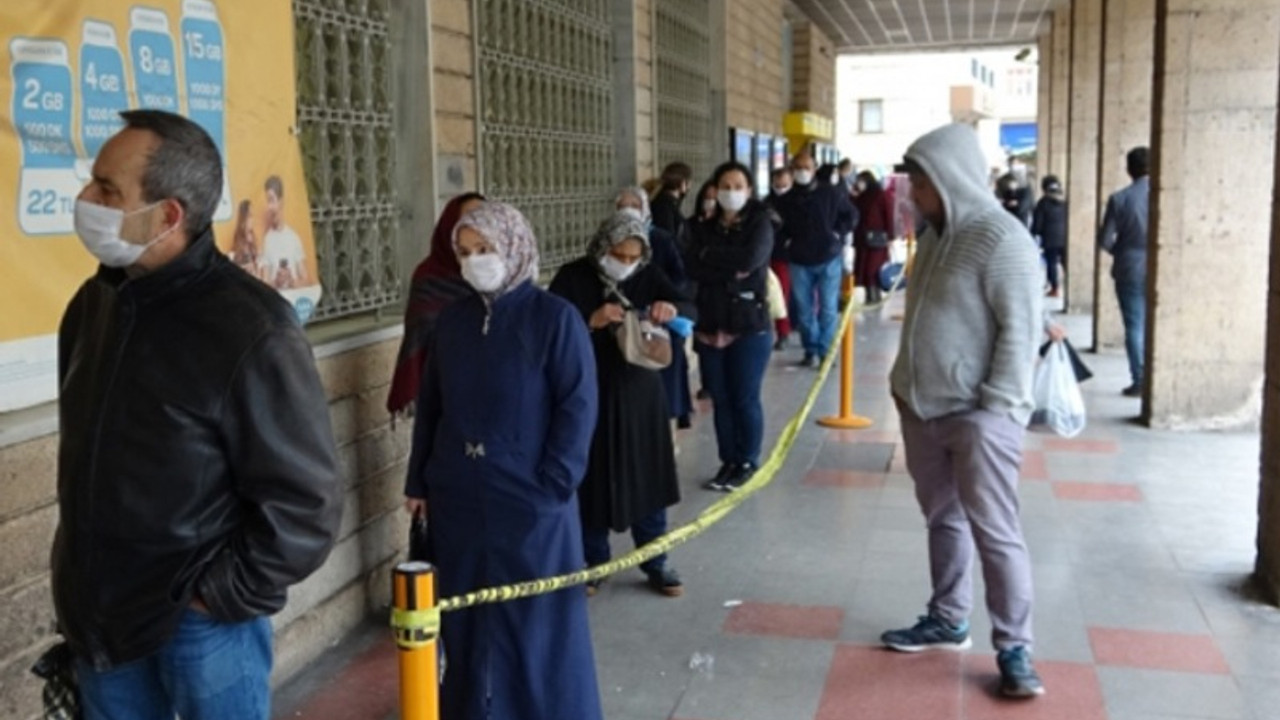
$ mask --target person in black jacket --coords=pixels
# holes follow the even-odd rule
[[[1056,175],[1047,175],[1041,183],[1044,194],[1035,207],[1031,228],[1031,234],[1039,239],[1046,267],[1049,297],[1060,297],[1059,267],[1064,262],[1067,245],[1067,206],[1061,182]]]
[[[210,223],[222,193],[221,158],[208,133],[184,117],[153,110],[121,112],[126,127],[104,145],[74,211],[77,235],[101,265],[72,298],[59,327],[60,437],[58,472],[59,522],[52,551],[52,587],[57,623],[74,655],[82,708],[88,718],[195,718],[267,720],[272,657],[270,615],[284,607],[287,587],[305,578],[325,560],[339,528],[342,491],[326,397],[295,310],[276,292],[235,265],[216,247]]]
[[[700,357],[703,383],[712,400],[715,427],[721,470],[704,486],[712,490],[733,491],[745,484],[759,467],[764,418],[760,389],[771,352],[770,318],[767,303],[767,271],[774,240],[772,224],[766,206],[755,198],[751,172],[742,164],[731,162],[720,166],[713,175],[718,207],[712,219],[693,225],[687,270],[697,285],[696,349]]]
[[[692,173],[690,166],[682,162],[674,162],[667,165],[662,172],[660,189],[653,198],[651,209],[654,226],[663,230],[671,235],[679,246],[683,246],[687,240],[687,230],[685,220],[681,210],[682,203],[690,188]]]
[[[805,152],[793,159],[793,189],[773,204],[783,220],[779,241],[786,246],[789,253],[792,305],[796,313],[790,323],[799,330],[805,354],[799,365],[815,368],[822,360],[830,347],[835,334],[842,267],[841,253],[845,236],[851,233],[858,219],[847,191],[840,185],[831,185],[829,177],[825,183],[817,177],[815,160]]]

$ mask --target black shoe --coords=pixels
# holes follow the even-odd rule
[[[726,484],[734,472],[735,466],[730,463],[724,463],[714,477],[703,485],[703,489],[718,491],[724,491],[726,488]]]
[[[732,492],[738,490],[750,480],[754,475],[758,468],[752,463],[742,463],[735,466],[731,473],[722,485],[721,490],[725,492]]]
[[[668,597],[679,597],[683,592],[682,582],[677,572],[673,568],[665,567],[660,569],[650,570],[645,570],[649,587],[661,594]]]
[[[1143,388],[1138,384],[1136,383],[1122,390],[1122,394],[1124,397],[1139,398],[1143,396]]]
[[[797,364],[798,367],[803,368],[813,368],[818,366],[817,357],[812,353],[806,352],[801,360]]]
[[[710,396],[708,392],[704,389],[698,390],[695,396],[697,400],[709,400]]]
[[[787,342],[787,337],[783,336],[779,336],[775,341],[773,345],[773,350],[778,352],[786,348]]]

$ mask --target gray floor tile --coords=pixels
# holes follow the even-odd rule
[[[1250,711],[1245,703],[1243,694],[1232,677],[1108,667],[1099,667],[1097,671],[1108,710],[1118,715],[1126,713],[1144,713],[1167,718],[1183,716],[1210,718],[1221,720],[1252,720]]]

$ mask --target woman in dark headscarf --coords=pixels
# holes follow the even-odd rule
[[[477,193],[467,193],[453,198],[446,205],[432,235],[429,254],[414,271],[404,319],[404,333],[386,405],[392,415],[411,414],[413,403],[417,396],[429,346],[433,337],[437,318],[446,306],[472,291],[461,276],[458,260],[452,246],[454,229],[463,214],[484,202],[484,197]]]
[[[453,241],[470,294],[446,308],[439,316],[416,413],[406,497],[410,513],[427,513],[436,559],[439,594],[446,596],[576,571],[584,566],[577,491],[586,468],[597,413],[595,365],[588,332],[574,307],[537,287],[538,257],[534,235],[526,219],[511,206],[490,202],[460,217]],[[584,593],[575,587],[548,594],[450,612],[443,616],[441,630],[449,660],[440,695],[441,716],[455,720],[518,718],[525,720],[602,720]]]
[[[674,236],[654,224],[648,199],[640,188],[631,187],[622,189],[616,200],[617,210],[633,212],[649,229],[649,242],[652,253],[652,263],[663,271],[676,288],[688,296],[688,282],[683,261]],[[673,330],[672,361],[661,373],[668,401],[670,417],[676,421],[678,428],[690,428],[693,409],[689,375],[689,366],[684,342],[688,333],[680,334]]]
[[[583,541],[587,565],[599,565],[610,559],[609,531],[631,531],[637,548],[667,532],[666,508],[679,501],[679,490],[662,378],[658,372],[630,364],[621,353],[614,331],[629,307],[644,314],[656,324],[671,322],[686,299],[661,269],[652,263],[646,224],[629,212],[620,211],[602,224],[584,257],[561,268],[549,289],[574,304],[591,330],[599,387],[600,413],[593,440],[587,475],[579,491],[583,522]],[[681,580],[662,554],[640,566],[653,589],[670,597],[681,594]]]

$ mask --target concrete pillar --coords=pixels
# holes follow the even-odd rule
[[[1153,74],[1155,0],[1106,0],[1103,30],[1103,66],[1098,169],[1098,217],[1103,214],[1108,196],[1131,182],[1125,168],[1125,154],[1134,147],[1151,144],[1151,97]],[[1112,259],[1109,254],[1097,250],[1097,276],[1094,321],[1094,351],[1124,349],[1123,326],[1110,275]]]
[[[1069,174],[1066,190],[1069,202],[1066,295],[1068,311],[1087,312],[1093,310],[1095,279],[1095,240],[1097,221],[1097,182],[1100,102],[1101,96],[1101,45],[1103,0],[1075,0],[1071,7],[1071,29],[1072,33]]]
[[[1156,427],[1218,427],[1257,421],[1264,377],[1267,276],[1274,171],[1265,163],[1275,155],[1277,63],[1280,59],[1280,7],[1272,0],[1238,0],[1211,3],[1182,0],[1157,0],[1153,124],[1153,153],[1146,386],[1143,417]]]
[[[1041,178],[1050,173],[1050,159],[1052,154],[1051,117],[1053,50],[1053,35],[1051,29],[1039,37],[1037,41],[1038,72],[1037,91],[1037,156],[1036,176]]]
[[[1053,13],[1052,28],[1052,53],[1049,116],[1049,149],[1050,153],[1048,171],[1059,176],[1069,194],[1071,186],[1068,163],[1071,92],[1071,14],[1069,8],[1061,8]]]
[[[1259,586],[1270,603],[1280,605],[1280,444],[1274,441],[1280,434],[1280,150],[1275,159],[1275,175],[1272,202],[1271,254],[1266,375],[1264,394],[1265,407],[1262,426],[1262,453],[1256,574]]]

